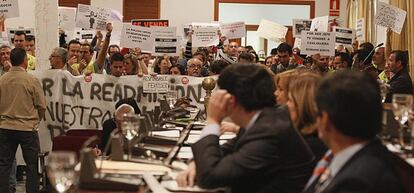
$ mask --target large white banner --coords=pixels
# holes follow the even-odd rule
[[[399,34],[400,34],[404,24],[406,16],[406,11],[403,10],[399,8],[379,1],[378,6],[377,13],[375,17],[375,23],[378,25],[386,27],[390,27],[393,31]]]
[[[96,74],[89,76],[72,76],[69,72],[61,70],[49,70],[45,71],[31,71],[37,77],[41,83],[46,97],[47,108],[43,122],[46,128],[75,128],[79,129],[88,128],[102,128],[102,123],[113,116],[116,102],[124,98],[134,98],[139,105],[142,111],[152,111],[154,107],[159,105],[159,100],[163,98],[165,94],[155,93],[143,93],[143,79],[137,76],[128,76],[116,77],[108,75]],[[181,97],[185,96],[189,97],[193,100],[193,104],[203,109],[203,103],[199,100],[205,96],[205,92],[201,86],[201,82],[205,78],[184,76],[158,76],[167,78],[170,83],[171,88],[178,91],[178,96]]]

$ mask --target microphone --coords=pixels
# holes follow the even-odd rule
[[[371,50],[367,57],[363,60],[363,64],[365,64],[366,60],[372,55],[376,48],[380,47],[384,45],[384,43],[381,43],[379,44]]]

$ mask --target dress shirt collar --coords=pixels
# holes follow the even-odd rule
[[[345,164],[350,158],[366,145],[366,142],[361,142],[363,143],[358,143],[348,147],[345,149],[335,154],[333,159],[329,167],[331,173],[331,177],[334,177]]]
[[[261,112],[262,111],[257,111],[255,115],[254,115],[246,126],[245,128],[246,132],[249,128],[251,128],[258,118]]]

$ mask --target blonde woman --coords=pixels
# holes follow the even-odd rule
[[[148,74],[148,71],[146,66],[142,59],[142,55],[141,58],[134,56],[136,55],[130,54],[126,54],[124,57],[124,63],[125,75],[137,75],[141,76],[145,74]]]
[[[300,73],[299,78],[291,82],[289,85],[288,99],[287,104],[293,125],[300,131],[305,140],[308,144],[312,151],[315,155],[317,160],[321,158],[327,149],[323,142],[318,138],[316,125],[317,113],[317,108],[315,100],[315,96],[317,87],[321,79],[321,76],[317,74],[309,72],[303,72],[305,73]]]
[[[298,76],[298,72],[296,69],[292,69],[292,70],[285,71],[281,73],[276,74],[275,78],[276,90],[274,94],[275,94],[276,101],[278,105],[284,105],[286,104],[288,99],[289,83],[294,80]]]

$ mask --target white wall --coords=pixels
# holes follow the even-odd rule
[[[180,27],[186,23],[195,22],[209,22],[214,20],[214,0],[161,0],[161,11],[160,15],[161,19],[168,19],[170,23],[170,26],[175,26]]]

